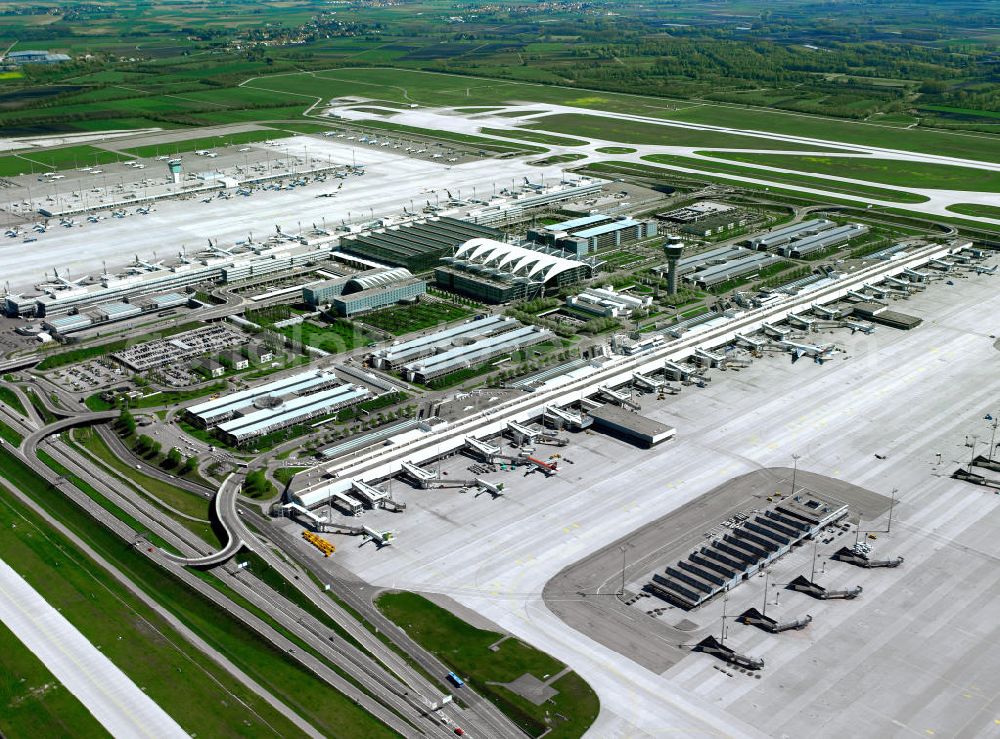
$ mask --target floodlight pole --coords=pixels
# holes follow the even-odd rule
[[[978,435],[971,435],[972,441],[971,447],[972,449],[970,461],[968,467],[968,471],[971,475],[973,465],[975,458],[975,452],[976,446],[978,442]]]
[[[818,552],[818,544],[819,540],[818,538],[819,530],[814,535],[814,550],[813,554],[811,571],[810,582],[815,582],[815,570]]]
[[[795,492],[796,479],[797,471],[797,465],[798,461],[802,456],[794,452],[792,455],[793,461],[793,472],[791,490],[791,494],[794,498]]]
[[[620,594],[623,598],[625,591],[626,560],[626,549],[625,545],[621,545],[620,550],[622,554],[622,570],[621,587]]]
[[[762,612],[762,617],[766,615],[766,608],[768,600],[768,592],[769,570],[765,570],[764,575],[765,576],[764,583],[764,592]]]
[[[856,537],[855,548],[860,542],[860,528],[861,520],[863,512],[859,510],[859,519],[857,524],[856,533]]]
[[[897,488],[893,488],[891,495],[891,499],[888,519],[886,533],[889,533],[891,530],[892,517],[896,494],[899,490]]]
[[[722,622],[720,638],[720,646],[724,646],[726,631],[726,609],[728,601],[728,591],[725,596],[723,601]]]
[[[993,462],[993,455],[995,447],[995,441],[998,424],[1000,424],[1000,418],[994,417],[992,428],[990,447],[988,453],[989,461]]]

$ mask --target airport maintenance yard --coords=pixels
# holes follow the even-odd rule
[[[270,162],[279,158],[298,158],[314,167],[364,165],[365,175],[315,182],[292,189],[254,191],[249,197],[235,194],[220,198],[216,191],[187,198],[158,200],[149,213],[89,222],[85,214],[75,217],[75,225],[66,227],[53,218],[45,233],[34,233],[29,225],[44,218],[32,215],[23,229],[35,241],[25,245],[20,237],[0,239],[0,263],[5,265],[3,277],[13,290],[27,289],[54,268],[75,277],[100,273],[104,261],[112,270],[137,256],[143,259],[173,257],[182,247],[203,248],[209,238],[226,247],[251,235],[258,240],[274,233],[277,225],[286,233],[298,233],[314,224],[332,229],[344,222],[359,223],[391,215],[402,216],[404,207],[419,210],[429,202],[446,201],[451,195],[470,197],[476,192],[483,196],[524,179],[558,181],[562,174],[561,168],[530,166],[527,157],[499,159],[462,157],[461,161],[429,160],[390,148],[365,145],[336,137],[298,136],[278,140],[279,145],[249,144],[256,162]],[[232,151],[218,159],[204,159],[188,152],[182,160],[186,172],[213,171],[221,167],[244,165],[251,155],[229,146]],[[145,169],[137,173],[122,165],[106,165],[113,184],[124,178],[133,184],[146,177],[164,181],[168,173],[166,163],[148,157]],[[73,192],[89,186],[75,174],[80,182],[52,183],[45,191]],[[297,179],[291,163],[285,168],[287,182]]]
[[[872,335],[837,329],[822,337],[842,348],[823,364],[782,354],[756,359],[748,369],[708,372],[713,381],[658,401],[653,393],[640,398],[643,414],[677,428],[677,437],[647,451],[595,431],[571,433],[568,447],[536,447],[536,457],[560,454],[559,475],[503,471],[485,475],[490,482],[505,482],[504,496],[415,488],[393,479],[392,496],[408,505],[404,513],[375,510],[342,521],[395,531],[394,545],[380,548],[345,536],[326,534],[337,546],[336,563],[376,586],[445,595],[569,665],[597,691],[602,709],[591,736],[722,734],[788,736],[972,736],[994,731],[1000,718],[997,625],[1000,614],[1000,544],[989,526],[1000,501],[990,490],[948,477],[971,458],[966,435],[978,434],[981,453],[1000,389],[1000,358],[995,337],[1000,300],[992,276],[973,275],[949,285],[940,281],[895,307],[925,320],[911,332],[881,327]],[[752,675],[685,647],[720,632],[722,597],[689,612],[652,596],[628,605],[618,600],[624,544],[626,599],[631,600],[653,572],[675,563],[737,510],[767,507],[766,495],[789,490],[793,454],[799,455],[797,486],[847,503],[876,559],[906,557],[897,569],[865,569],[829,558],[839,547],[854,545],[855,527],[822,533],[815,551],[815,581],[828,588],[864,587],[857,600],[820,600],[784,588],[793,577],[812,574],[815,546],[809,540],[770,566],[767,615],[781,621],[812,615],[805,630],[773,634],[733,621],[744,610],[764,604],[764,579],[755,575],[728,593],[726,646],[766,663]],[[445,476],[468,478],[472,459],[455,455],[440,464]],[[888,534],[888,508],[893,489],[896,501]],[[302,526],[279,520],[297,538]]]

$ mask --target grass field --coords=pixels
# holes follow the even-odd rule
[[[1000,136],[983,133],[919,129],[902,129],[891,123],[886,125],[722,103],[700,102],[694,106],[685,101],[465,76],[382,68],[354,68],[280,76],[281,91],[328,97],[356,94],[400,102],[415,102],[421,105],[463,107],[527,101],[556,103],[571,106],[782,134],[810,137],[848,144],[858,144],[932,153],[1000,163]],[[250,81],[245,87],[275,86],[278,77]],[[555,132],[589,137],[588,131],[568,129]],[[744,143],[736,148],[759,148]],[[718,143],[693,145],[714,146]]]
[[[274,330],[294,340],[319,349],[330,354],[335,354],[351,350],[377,339],[360,330],[350,322],[338,320],[332,323],[326,323],[321,326],[310,321]]]
[[[541,144],[564,146],[585,146],[588,142],[580,139],[543,133],[529,129],[512,129],[480,128],[480,132],[484,134],[508,138],[530,141]]]
[[[451,303],[435,302],[423,302],[414,305],[394,307],[368,313],[361,318],[362,322],[389,332],[396,336],[433,327],[466,317],[472,314],[471,310]]]
[[[203,137],[187,139],[161,144],[144,146],[123,150],[130,155],[138,157],[149,157],[225,147],[259,142],[287,137],[296,135],[296,133],[275,129],[238,132],[221,136]]]
[[[597,152],[608,154],[626,154],[635,153],[636,149],[628,147],[614,146],[608,146],[602,147],[595,148]]]
[[[302,735],[287,719],[182,639],[162,618],[142,604],[105,572],[13,499],[0,486],[0,556],[23,575],[79,629],[190,733],[211,737],[264,736],[292,737]],[[27,493],[152,596],[168,607],[181,621],[268,690],[299,712],[323,734],[351,739],[394,736],[384,725],[280,652],[264,643],[255,633],[215,607],[94,521],[0,446],[0,465],[6,479]],[[21,552],[7,544],[21,541]],[[32,556],[22,553],[27,546]]]
[[[567,163],[587,158],[587,154],[577,153],[567,153],[554,155],[538,160],[534,160],[529,163],[535,166],[548,166]]]
[[[502,634],[476,628],[417,594],[400,592],[383,594],[377,600],[377,607],[422,646],[431,652],[483,695],[489,699],[532,736],[539,736],[551,727],[547,736],[557,739],[582,736],[597,717],[600,702],[590,686],[575,673],[570,672],[553,682],[551,687],[558,691],[550,700],[538,706],[497,683],[508,683],[527,673],[543,680],[560,672],[566,666],[547,654],[513,638],[503,641],[495,651],[489,648],[502,638]]]
[[[22,644],[4,625],[0,622],[0,642],[4,647],[0,652],[0,732],[6,737],[37,735],[49,737],[104,737],[109,735],[86,708],[58,681],[39,659]]]
[[[10,388],[0,385],[0,402],[4,403],[19,413],[23,416],[27,416],[27,411],[19,398]]]
[[[725,152],[699,152],[716,158],[795,170],[820,175],[832,175],[883,184],[936,189],[1000,192],[1000,172],[941,164],[857,157],[835,157],[807,155],[761,154]]]
[[[672,146],[694,146],[757,149],[777,149],[782,150],[795,149],[825,151],[818,146],[801,145],[759,137],[720,132],[696,130],[652,123],[584,114],[562,113],[536,119],[531,128],[565,134],[572,134],[598,140],[630,144]]]
[[[707,161],[690,157],[662,154],[643,156],[644,160],[667,166],[673,165],[700,170],[710,173],[729,174],[751,177],[776,183],[809,187],[827,191],[902,203],[920,203],[925,202],[929,199],[922,195],[871,186],[841,182],[798,174],[773,172],[722,162]]]
[[[962,203],[957,205],[948,206],[947,210],[961,214],[992,218],[1000,220],[1000,206],[995,206],[976,204],[966,204]]]
[[[396,132],[426,136],[453,142],[477,146],[483,149],[502,153],[511,152],[545,153],[546,149],[528,144],[518,143],[505,144],[492,139],[444,130],[426,129],[385,121],[368,120],[354,122],[369,128],[373,128]]]
[[[15,176],[26,173],[41,173],[114,162],[121,158],[118,154],[87,145],[79,145],[67,147],[48,149],[28,149],[17,154],[0,157],[0,176]]]
[[[9,425],[4,421],[0,419],[0,440],[1,440],[16,447],[20,445],[23,440],[23,435]]]

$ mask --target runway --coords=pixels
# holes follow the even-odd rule
[[[0,560],[0,619],[17,637],[94,716],[114,737],[148,737],[158,739],[188,737],[187,733],[162,709],[8,565]]]

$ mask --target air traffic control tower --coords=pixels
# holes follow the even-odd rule
[[[173,184],[181,184],[182,163],[180,159],[172,159],[167,162],[169,170],[171,174],[171,180]]]
[[[668,293],[672,295],[677,293],[677,272],[678,262],[681,257],[684,245],[679,236],[669,236],[663,246],[664,252],[667,260],[668,270],[667,276],[668,284]]]

